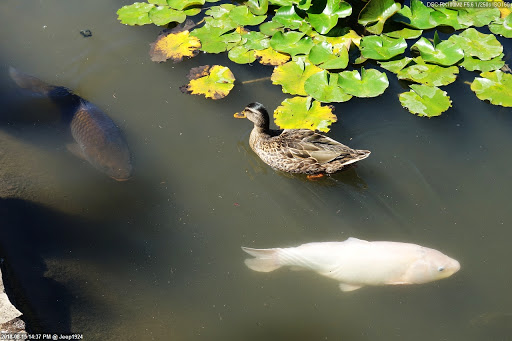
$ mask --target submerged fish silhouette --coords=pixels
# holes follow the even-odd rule
[[[96,106],[90,102],[73,93],[66,87],[50,85],[35,77],[23,73],[10,66],[9,73],[16,84],[20,87],[51,98],[61,109],[65,119],[69,124],[73,138],[77,142],[66,146],[72,153],[83,158],[96,168],[116,180],[121,181],[128,180],[132,174],[131,154],[126,142],[120,130],[113,120]]]

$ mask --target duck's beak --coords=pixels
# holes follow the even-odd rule
[[[245,110],[239,113],[235,113],[234,116],[236,118],[245,118],[247,117],[245,111]]]

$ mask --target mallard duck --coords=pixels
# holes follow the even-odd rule
[[[306,129],[270,130],[269,125],[269,114],[262,104],[256,102],[250,104],[240,113],[233,115],[238,118],[247,118],[255,124],[250,136],[249,143],[254,152],[267,164],[277,170],[293,173],[314,174],[333,173],[348,165],[364,159],[370,155],[370,151],[352,149],[320,133]]]

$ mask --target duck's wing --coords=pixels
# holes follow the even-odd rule
[[[289,158],[290,157],[301,159],[311,159],[320,164],[326,163],[338,158],[344,154],[348,154],[351,149],[348,147],[326,136],[310,130],[304,129],[293,129],[289,130],[284,130],[279,137],[284,150]]]

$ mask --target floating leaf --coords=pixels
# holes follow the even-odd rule
[[[468,7],[459,9],[458,14],[458,21],[462,24],[468,27],[471,26],[480,27],[489,25],[491,22],[500,18],[500,12],[498,8],[470,8]],[[490,3],[493,4],[494,2]]]
[[[232,4],[222,4],[222,5],[210,7],[205,13],[205,14],[217,19],[220,19],[228,17],[231,10],[233,10],[236,6]]]
[[[321,13],[317,13],[313,8],[310,8],[308,12],[308,17],[309,21],[315,30],[321,34],[325,34],[329,32],[337,23],[339,18],[343,18],[349,16],[352,12],[352,8],[350,4],[344,1],[336,0],[327,0],[325,7]]]
[[[263,50],[258,50],[260,51],[255,50],[254,55],[258,58],[260,63],[266,65],[275,65],[273,66],[281,65],[285,63],[290,59],[290,55],[283,54],[269,47]]]
[[[374,34],[382,34],[384,24],[388,18],[392,16],[401,9],[401,5],[393,0],[370,0],[366,5],[361,12],[359,16],[358,23],[366,27],[366,30]]]
[[[403,28],[403,29],[395,31],[384,33],[387,36],[393,38],[394,38],[415,39],[422,35],[422,30],[411,29],[407,28]]]
[[[328,103],[331,102],[343,102],[347,101],[352,98],[352,96],[344,92],[341,88],[338,83],[338,73],[330,73],[326,71],[322,71],[312,75],[305,81],[304,88],[307,94],[312,97],[319,101]]]
[[[274,116],[276,125],[283,129],[302,129],[319,130],[323,132],[328,132],[331,124],[337,121],[337,117],[333,113],[333,106],[323,106],[318,102],[306,97],[294,97],[283,101],[281,105],[274,112]]]
[[[405,49],[407,48],[407,44],[404,38],[396,39],[387,37],[383,35],[379,36],[365,36],[361,41],[360,47],[361,49],[361,53],[363,57],[378,60],[388,60],[400,54],[404,53]]]
[[[205,95],[206,98],[219,99],[227,96],[234,85],[235,78],[231,71],[226,67],[218,65],[208,66],[210,65],[200,66],[201,67],[192,68],[187,77],[191,80],[188,84],[180,88],[182,92]]]
[[[194,6],[201,6],[205,4],[205,0],[167,0],[169,6],[172,8],[179,10],[183,10],[186,8]]]
[[[249,8],[245,6],[237,6],[231,10],[229,14],[230,18],[236,23],[241,26],[245,26],[258,25],[262,23],[266,19],[266,15],[259,15],[257,16],[249,12]]]
[[[278,9],[273,17],[272,21],[280,24],[287,28],[295,30],[300,28],[305,23],[304,19],[297,14],[294,6],[285,6]]]
[[[246,3],[252,13],[256,15],[262,15],[267,14],[269,1],[267,0],[248,0]]]
[[[447,8],[436,7],[432,13],[431,11],[430,17],[430,21],[435,23],[436,26],[448,26],[452,27],[457,30],[468,27],[462,24],[458,20],[458,11]]]
[[[256,57],[254,53],[254,50],[250,50],[248,49],[244,46],[237,46],[233,48],[228,52],[228,58],[234,62],[240,64],[246,64],[251,63],[256,60]]]
[[[342,49],[349,50],[352,43],[359,47],[361,38],[355,31],[349,29],[348,33],[341,36],[331,37],[326,36],[322,35],[315,35],[313,39],[316,46],[317,44],[327,43],[331,45],[334,54],[339,54]]]
[[[233,32],[229,33],[232,29],[226,28],[215,27],[210,25],[206,25],[198,29],[196,29],[191,32],[191,35],[197,37],[201,42],[201,50],[205,52],[212,53],[220,53],[230,49],[239,43],[241,39],[241,35],[237,32]]]
[[[272,36],[278,31],[282,31],[284,27],[281,23],[271,21],[264,23],[259,26],[260,32],[268,36]]]
[[[131,5],[124,6],[117,11],[118,19],[122,24],[131,25],[142,25],[149,24],[152,22],[149,17],[149,13],[155,6],[151,4],[137,2]]]
[[[478,70],[484,72],[497,70],[502,68],[506,63],[502,60],[503,56],[503,53],[493,59],[485,61],[475,58],[468,56],[465,57],[463,62],[460,65],[469,71],[474,71]]]
[[[379,65],[383,68],[391,72],[396,73],[397,73],[409,64],[412,59],[413,58],[405,57],[404,58],[397,60],[393,61],[379,62]]]
[[[177,27],[170,31],[165,31],[161,34],[160,34],[155,42],[151,44],[150,55],[152,61],[161,62],[171,59],[175,62],[180,62],[185,57],[191,58],[197,54],[201,44],[198,38],[191,36],[187,28],[187,25],[189,27],[194,24],[190,20],[185,26]]]
[[[304,88],[305,81],[312,75],[322,70],[311,63],[304,58],[298,58],[283,65],[276,67],[273,72],[271,78],[273,84],[281,85],[283,93],[289,93],[293,95],[301,95],[305,96],[307,94]]]
[[[446,66],[453,65],[464,57],[464,53],[462,49],[456,45],[453,41],[447,40],[443,41],[439,43],[434,47],[426,38],[422,37],[410,48],[419,50],[420,54],[424,61]]]
[[[165,6],[157,6],[152,9],[149,13],[149,18],[154,24],[159,26],[166,25],[171,22],[176,22],[180,23],[184,22],[187,16],[183,11],[179,11]]]
[[[357,70],[351,71],[345,71],[339,74],[338,83],[344,92],[357,97],[376,97],[383,93],[389,85],[389,82],[386,74],[374,69],[365,70],[364,68],[361,68],[361,75]]]
[[[480,75],[483,78],[476,78],[471,85],[471,90],[475,92],[477,97],[481,100],[489,100],[492,104],[507,107],[512,107],[512,75],[498,70],[491,72],[485,72]]]
[[[431,21],[431,13],[435,11],[431,8],[427,7],[419,0],[411,0],[411,7],[405,6],[394,16],[394,20],[402,22],[410,26],[420,29],[428,29],[436,27],[437,25],[435,22]]]
[[[244,46],[248,49],[258,50],[262,50],[268,48],[270,45],[270,39],[265,35],[260,32],[252,31],[242,35],[242,39],[246,39],[247,40],[244,44]]]
[[[473,28],[470,28],[458,35],[452,35],[448,40],[453,42],[462,48],[466,56],[474,56],[482,60],[489,60],[499,55],[503,52],[503,47],[493,34],[484,34],[479,32]]]
[[[408,92],[402,93],[399,95],[399,99],[402,105],[407,108],[410,112],[419,116],[429,117],[438,116],[445,111],[451,106],[451,102],[450,98],[445,91],[443,91],[436,87],[416,84],[409,85],[412,90]]]
[[[490,31],[496,34],[502,35],[503,36],[507,38],[512,38],[512,15],[508,15],[505,19],[501,19],[497,20],[489,26]]]
[[[314,64],[318,66],[323,69],[343,69],[347,67],[348,63],[348,53],[347,49],[343,48],[340,50],[339,54],[335,54],[333,50],[333,46],[330,44],[325,42],[323,43],[314,45],[311,50],[309,54],[309,60]]]
[[[270,44],[273,49],[277,51],[290,54],[292,56],[299,54],[308,54],[310,50],[314,44],[312,39],[301,32],[292,31],[284,33],[278,31],[271,37]]]
[[[419,83],[432,86],[440,86],[449,84],[455,81],[457,75],[460,70],[455,66],[451,66],[447,68],[442,66],[427,64],[417,64],[408,67],[398,72],[397,77],[400,79],[410,80]]]

